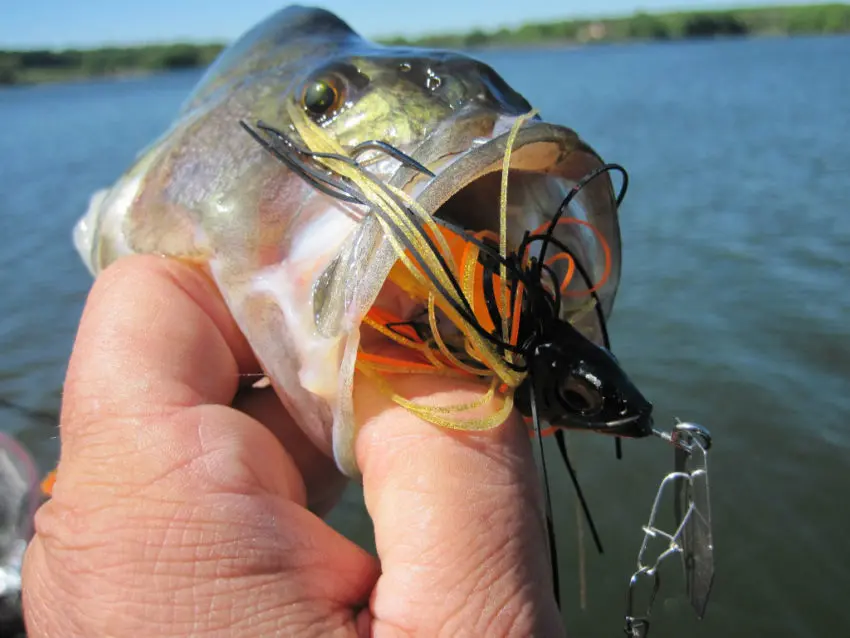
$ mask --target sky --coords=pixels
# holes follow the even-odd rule
[[[94,47],[106,44],[136,44],[152,42],[197,41],[231,41],[261,20],[289,3],[284,0],[0,0],[0,49]],[[465,31],[474,28],[489,29],[555,19],[632,13],[638,10],[654,11],[734,5],[779,4],[768,0],[652,0],[608,0],[599,4],[572,0],[324,0],[301,0],[306,4],[313,4],[334,11],[365,37],[400,35],[411,36],[437,32]],[[808,0],[797,0],[796,5]]]

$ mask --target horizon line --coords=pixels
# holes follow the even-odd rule
[[[434,37],[456,36],[478,30],[488,33],[496,32],[502,29],[514,30],[528,25],[584,21],[624,19],[640,14],[653,15],[657,16],[693,13],[712,13],[716,12],[802,8],[808,9],[827,6],[850,6],[850,2],[825,2],[802,4],[798,1],[787,1],[773,2],[769,0],[752,0],[745,4],[721,0],[717,2],[711,1],[660,9],[646,9],[637,7],[629,13],[614,10],[591,13],[579,13],[553,16],[551,19],[509,23],[487,28],[474,25],[451,30],[411,32],[404,34],[400,32],[368,35],[361,34],[364,38],[373,41],[401,38],[412,40]],[[227,39],[185,37],[173,39],[150,39],[115,41],[107,40],[81,45],[39,45],[23,48],[8,48],[0,42],[0,51],[5,52],[35,51],[39,50],[54,51],[64,51],[75,50],[84,51],[113,48],[120,49],[181,45],[204,46],[228,46],[243,36],[247,30],[234,37]]]

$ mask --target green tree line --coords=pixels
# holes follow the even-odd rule
[[[73,50],[51,51],[47,50],[7,51],[0,50],[0,84],[10,84],[114,75],[203,67],[209,65],[224,47],[220,44],[195,45],[191,44],[172,44],[122,48],[114,47],[86,50]]]
[[[466,33],[429,35],[417,38],[383,38],[378,41],[388,44],[456,48],[508,46],[543,46],[574,43],[646,40],[672,40],[721,37],[772,35],[809,35],[850,33],[850,4],[824,4],[820,5],[781,6],[714,11],[661,13],[653,14],[639,12],[628,17],[566,20],[524,24],[516,28],[487,31],[477,29]],[[66,50],[0,51],[0,84],[12,84],[202,67],[209,65],[225,45],[219,44],[174,44],[123,48],[115,47],[87,50]]]
[[[641,12],[625,17],[555,21],[544,23],[528,23],[513,29],[504,28],[491,31],[475,30],[467,33],[430,35],[414,39],[397,37],[385,39],[386,43],[401,45],[447,47],[452,48],[502,46],[527,46],[595,42],[613,42],[643,40],[673,40],[736,36],[791,35],[817,35],[850,33],[850,4],[825,4],[821,5],[783,6],[694,12],[650,13]]]

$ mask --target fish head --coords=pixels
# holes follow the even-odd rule
[[[488,65],[462,54],[438,50],[368,46],[354,48],[306,70],[292,86],[290,98],[343,146],[350,148],[368,140],[379,140],[412,155],[426,139],[437,131],[453,132],[454,140],[441,135],[442,154],[467,152],[473,139],[490,136],[498,118],[521,115],[531,110],[531,105]],[[429,161],[439,159],[433,153]]]
[[[291,107],[300,111],[350,153],[368,141],[379,141],[400,150],[433,173],[429,176],[379,152],[357,156],[358,161],[382,181],[408,192],[428,215],[471,232],[499,232],[503,163],[512,125],[533,109],[530,103],[487,64],[463,54],[434,50],[356,45],[304,69],[287,94]],[[587,225],[560,226],[552,232],[559,245],[530,247],[537,259],[550,259],[568,248],[585,277],[576,276],[566,289],[557,320],[588,345],[583,357],[578,358],[559,340],[560,356],[554,359],[572,388],[597,385],[598,400],[582,408],[568,388],[552,394],[550,422],[614,433],[645,431],[652,408],[604,348],[604,321],[610,313],[619,280],[620,244],[616,197],[610,176],[604,174],[584,187],[565,215]],[[604,165],[600,157],[569,128],[545,122],[538,115],[521,127],[511,143],[512,155],[507,180],[506,225],[508,245],[517,247],[527,231],[549,223],[578,181]],[[313,299],[317,325],[332,326],[326,317],[343,317],[341,290],[354,281],[377,281],[366,303],[394,310],[397,317],[406,321],[424,308],[385,280],[396,255],[389,253],[391,258],[367,273],[361,256],[353,260],[352,253],[329,264]],[[368,330],[362,330],[350,343],[375,353],[392,351],[394,344]],[[334,442],[336,460],[351,458],[352,439],[339,433]],[[592,289],[601,312],[588,312],[588,291]],[[343,370],[357,358],[351,347],[343,357]],[[557,278],[566,274],[566,261],[551,266]],[[365,225],[354,234],[362,238]]]
[[[430,49],[376,46],[363,40],[354,40],[331,55],[306,66],[291,85],[285,98],[292,107],[303,112],[346,150],[353,151],[366,142],[379,141],[400,150],[433,173],[429,177],[374,150],[356,157],[376,177],[411,194],[429,215],[468,230],[498,232],[503,163],[510,129],[517,119],[532,111],[532,105],[491,66],[466,54]],[[524,233],[550,221],[574,186],[590,173],[603,167],[603,160],[569,128],[546,122],[536,114],[513,140],[506,201],[508,244],[520,245]],[[611,312],[620,276],[620,236],[613,183],[609,175],[603,174],[583,187],[564,216],[585,221],[586,226],[558,226],[553,236],[577,258],[585,278],[575,277],[562,304],[562,314],[596,343],[603,344],[603,329],[594,313],[589,313],[580,293],[592,288],[606,318]],[[535,257],[546,260],[559,252],[554,246]],[[565,261],[552,267],[558,277],[566,271]],[[292,126],[281,118],[280,126]]]
[[[529,393],[534,391],[538,418],[552,426],[632,438],[647,436],[652,432],[652,405],[631,380],[612,353],[606,348],[591,342],[567,322],[558,321],[546,331],[546,339],[538,346],[530,362],[531,369],[524,386],[518,389],[516,399],[520,411],[527,416],[532,416]]]

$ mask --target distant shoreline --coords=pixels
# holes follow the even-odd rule
[[[0,90],[7,88],[27,87],[56,84],[74,84],[102,80],[114,80],[142,78],[163,73],[170,73],[174,71],[169,69],[157,70],[137,69],[110,73],[89,74],[81,73],[66,73],[46,74],[34,73],[30,76],[25,73],[20,80],[12,83],[6,83],[0,82]],[[205,67],[193,67],[189,69],[200,69]]]
[[[473,30],[465,33],[427,35],[416,38],[389,37],[374,39],[378,43],[390,45],[475,50],[504,49],[538,49],[587,46],[597,44],[698,40],[722,37],[727,38],[835,35],[850,33],[850,4],[810,5],[660,13],[639,13],[624,17],[554,21],[527,24],[511,29],[504,28],[494,31]],[[48,50],[0,51],[0,86],[25,85],[82,81],[100,78],[133,77],[180,69],[201,69],[211,64],[226,45],[222,43],[178,44],[53,51]]]

